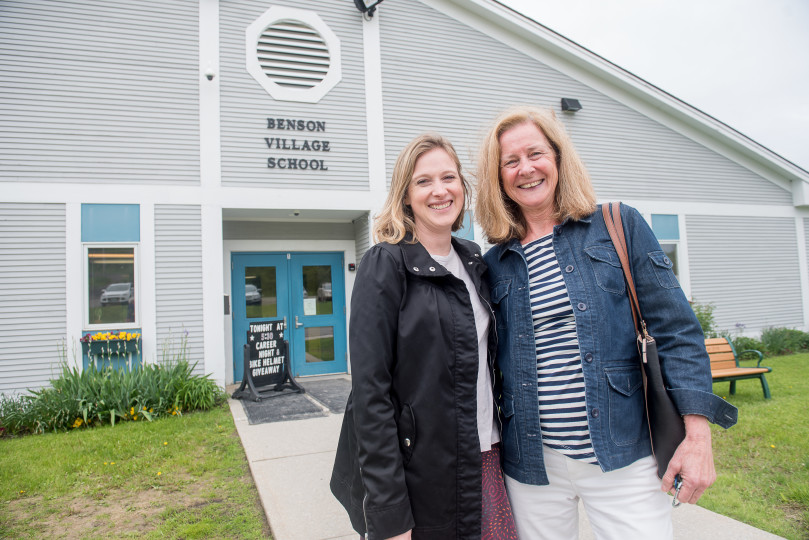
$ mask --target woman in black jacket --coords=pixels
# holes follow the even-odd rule
[[[491,361],[494,344],[488,332],[492,314],[483,275],[486,270],[477,244],[450,236],[462,226],[469,190],[452,144],[440,136],[426,133],[410,142],[397,159],[386,204],[375,223],[374,236],[380,243],[372,247],[361,260],[352,295],[349,341],[352,367],[352,392],[347,403],[330,489],[347,510],[354,528],[369,539],[517,538],[499,466],[499,436],[492,393]]]

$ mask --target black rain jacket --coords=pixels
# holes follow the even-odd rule
[[[383,243],[373,246],[361,260],[352,295],[349,339],[352,369],[352,391],[348,399],[330,485],[332,492],[347,510],[354,529],[371,540],[389,538],[413,528],[413,539],[479,539],[481,534],[481,455],[477,424],[477,399],[478,347],[473,311],[466,285],[431,258],[421,243],[408,244],[408,238],[396,245]],[[486,269],[477,244],[453,237],[452,244],[476,286],[483,304],[489,307],[489,291],[482,279]],[[488,345],[490,369],[495,346],[493,317]]]

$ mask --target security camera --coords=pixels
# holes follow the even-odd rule
[[[301,212],[299,210],[295,210],[294,209],[293,214],[295,217],[299,216]]]
[[[214,79],[215,73],[212,67],[209,66],[206,70],[204,74],[208,81],[210,81]]]

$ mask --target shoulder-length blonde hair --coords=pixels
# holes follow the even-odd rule
[[[561,222],[569,218],[576,220],[591,214],[595,210],[596,198],[589,175],[563,125],[556,117],[553,111],[529,106],[519,106],[505,110],[494,122],[485,136],[478,159],[476,217],[490,243],[502,243],[515,238],[522,239],[527,232],[527,224],[519,207],[504,191],[500,174],[501,164],[500,136],[507,130],[530,121],[545,135],[554,152],[558,174],[558,181],[555,193],[553,218]]]
[[[412,140],[400,153],[394,165],[389,193],[383,208],[379,215],[375,217],[373,231],[373,235],[376,242],[387,242],[393,244],[400,242],[409,232],[412,236],[412,243],[418,241],[412,209],[405,201],[417,160],[424,154],[434,149],[439,148],[447,152],[455,164],[462,184],[464,197],[462,209],[452,227],[453,233],[461,228],[470,201],[470,189],[467,181],[461,171],[461,164],[453,145],[444,137],[436,133],[425,133]]]

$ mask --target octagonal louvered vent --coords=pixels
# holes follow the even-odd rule
[[[257,55],[263,72],[270,80],[281,86],[296,88],[311,88],[324,80],[329,68],[329,55],[328,46],[320,35],[311,27],[298,21],[285,20],[276,22],[262,33],[258,40]]]
[[[341,80],[340,45],[338,38],[325,24],[316,13],[304,10],[274,6],[247,28],[246,40],[247,70],[275,99],[313,103],[318,101]]]

